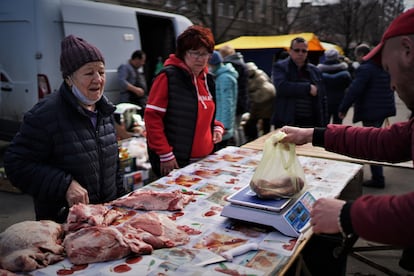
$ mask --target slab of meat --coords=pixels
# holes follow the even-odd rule
[[[185,244],[189,241],[189,237],[186,232],[178,228],[178,226],[164,214],[159,214],[155,212],[150,212],[133,217],[122,226],[117,227],[126,227],[129,225],[136,229],[141,229],[145,232],[140,234],[140,238],[144,241],[152,245],[155,249],[168,247],[172,247],[180,245]]]
[[[165,210],[174,211],[183,209],[184,205],[189,203],[192,197],[184,194],[178,190],[170,192],[161,192],[149,190],[138,190],[131,193],[126,197],[120,198],[113,201],[108,204],[121,207],[128,207],[128,208],[152,211],[159,210]]]
[[[0,267],[0,276],[18,276],[18,275],[14,273],[7,270],[1,269]]]
[[[64,240],[64,245],[68,259],[74,264],[84,264],[108,261],[122,258],[133,252],[140,254],[151,254],[153,249],[150,245],[143,242],[133,236],[125,237],[116,227],[110,226],[90,226],[92,227],[83,228],[73,233],[67,235]]]
[[[64,226],[65,232],[73,232],[82,228],[92,226],[108,226],[112,224],[116,219],[122,216],[122,213],[118,211],[110,209],[110,208],[101,204],[90,204],[86,205],[81,203],[74,205],[70,208],[66,224]]]
[[[135,216],[123,224],[115,226],[94,226],[83,228],[73,233],[68,234],[64,240],[64,245],[68,259],[74,264],[83,264],[108,261],[123,258],[131,253],[142,254],[151,254],[154,249],[177,246],[187,243],[189,240],[187,233],[179,229],[176,224],[165,215],[152,212]]]
[[[41,221],[26,221],[14,224],[0,234],[0,267],[12,271],[30,271],[44,267],[64,259],[64,249],[61,244],[64,232],[62,225],[52,221],[46,220]]]

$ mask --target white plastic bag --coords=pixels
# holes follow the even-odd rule
[[[286,135],[284,132],[278,131],[265,141],[262,158],[254,174],[250,183],[250,187],[260,198],[273,198],[284,197],[290,198],[300,193],[305,186],[305,176],[304,171],[296,155],[296,145],[289,143],[279,143]]]

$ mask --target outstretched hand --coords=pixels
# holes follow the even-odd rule
[[[291,143],[299,145],[301,145],[312,142],[313,135],[314,129],[312,128],[303,128],[287,126],[284,126],[279,130],[287,134],[281,141],[283,143]]]

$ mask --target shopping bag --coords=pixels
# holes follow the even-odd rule
[[[265,141],[262,158],[258,165],[250,183],[251,190],[255,192],[258,197],[265,198],[276,198],[280,197],[289,198],[294,197],[299,194],[305,187],[305,174],[296,154],[296,145],[289,143],[279,143],[286,135],[284,132],[279,131],[272,135]]]

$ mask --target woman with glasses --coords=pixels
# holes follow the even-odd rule
[[[215,144],[221,141],[224,129],[223,124],[215,119],[215,84],[213,78],[208,72],[208,61],[214,49],[214,39],[210,29],[194,25],[185,30],[177,39],[177,46],[175,54],[171,54],[164,64],[164,68],[156,77],[150,91],[144,117],[147,132],[148,152],[153,171],[158,177],[166,175],[174,170],[205,157],[213,152]]]
[[[308,45],[306,40],[301,37],[296,37],[291,42],[288,58],[277,62],[273,65],[272,78],[277,91],[275,99],[275,105],[272,117],[272,124],[275,128],[279,128],[285,125],[289,125],[306,127],[325,126],[328,121],[326,92],[319,69],[308,61]]]

